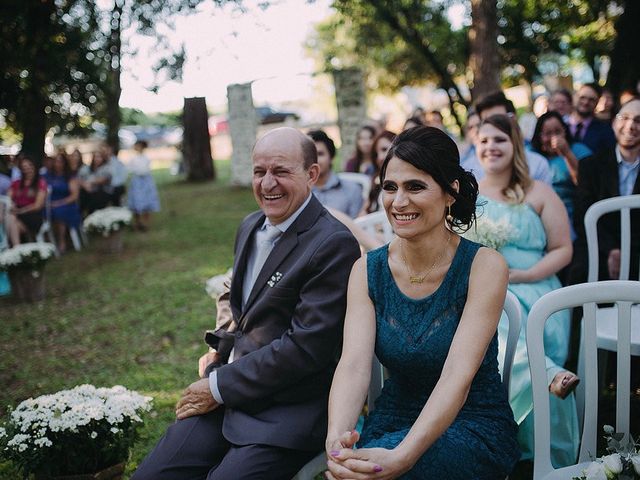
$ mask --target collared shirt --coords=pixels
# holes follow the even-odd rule
[[[342,180],[334,173],[330,171],[330,175],[325,184],[321,186],[313,186],[313,192],[323,206],[336,209],[348,215],[353,218],[357,217],[362,207],[363,201],[361,186],[353,182]]]
[[[625,161],[617,145],[615,150],[618,166],[619,192],[621,196],[631,195],[633,193],[633,189],[637,179],[640,168],[640,156],[636,158],[634,162]]]
[[[109,166],[111,170],[111,181],[110,183],[111,187],[118,187],[123,185],[126,183],[128,175],[128,171],[125,165],[114,155],[109,161]]]
[[[546,158],[539,154],[525,148],[526,159],[528,164],[530,177],[535,180],[538,180],[550,185],[552,184],[552,173]],[[464,169],[472,172],[479,182],[484,176],[484,172],[480,164],[476,151],[475,146],[471,146],[462,156],[460,160],[460,164]]]
[[[273,242],[272,249],[282,236],[301,214],[311,200],[311,192],[301,206],[290,216],[284,221],[278,224],[272,224],[267,217],[263,224],[253,237],[250,251],[248,257],[246,269],[244,276],[242,298],[245,305],[253,286],[248,284],[251,280],[254,267],[256,252],[258,245],[258,232],[263,231],[267,229],[267,225],[271,225],[282,232]],[[217,376],[217,371],[213,370],[209,376],[209,386],[212,394],[217,403],[222,404],[224,403],[223,399],[218,387]],[[232,363],[234,359],[234,349],[232,349],[227,363]]]

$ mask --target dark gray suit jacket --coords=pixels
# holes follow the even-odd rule
[[[217,330],[215,339],[209,341],[223,356],[223,365],[217,368],[218,387],[225,403],[223,433],[226,439],[237,445],[262,444],[305,450],[322,450],[326,436],[328,393],[340,350],[346,303],[346,290],[351,267],[360,254],[358,244],[348,229],[327,212],[313,196],[308,205],[275,245],[258,276],[246,305],[242,308],[242,288],[248,253],[255,231],[264,223],[265,215],[258,211],[245,218],[237,232],[230,302],[233,317],[232,332]],[[232,342],[234,347],[234,362],[226,364]]]

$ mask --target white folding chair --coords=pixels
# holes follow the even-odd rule
[[[8,226],[10,219],[10,212],[12,203],[10,197],[4,195],[0,195],[0,213],[3,219],[1,227],[4,231],[2,235],[0,235],[0,251],[2,251],[9,248],[9,231]]]
[[[371,187],[371,178],[367,175],[362,173],[350,172],[341,172],[337,174],[340,180],[350,181],[356,183],[361,186],[362,191],[362,195],[365,202],[368,200]]]
[[[620,212],[621,228],[621,251],[620,280],[629,280],[631,261],[631,231],[630,210],[635,209],[640,209],[640,195],[630,195],[611,198],[599,201],[590,206],[585,215],[584,221],[588,248],[588,282],[594,282],[598,280],[599,258],[597,223],[600,218],[607,213]],[[615,312],[610,308],[599,308],[596,314],[598,319],[597,324],[597,334],[598,348],[615,352],[617,339],[617,325]],[[632,324],[631,345],[632,355],[640,356],[640,309],[634,309],[633,317],[639,319]]]
[[[354,222],[370,234],[374,236],[381,237],[385,243],[390,242],[394,236],[393,230],[384,211],[377,211],[355,219]]]
[[[516,347],[520,332],[521,324],[521,309],[519,301],[515,295],[508,291],[503,308],[508,319],[509,329],[506,346],[504,363],[504,367],[502,373],[502,378],[508,392],[511,373],[511,367],[513,363]],[[374,411],[375,401],[379,396],[382,390],[386,373],[385,369],[374,354],[372,361],[371,377],[367,401],[367,407],[369,412]],[[314,477],[326,470],[326,456],[323,451],[303,467],[292,480],[313,480]]]
[[[630,430],[630,369],[631,305],[640,303],[640,282],[619,280],[578,284],[553,291],[540,298],[533,306],[529,314],[526,335],[533,395],[534,431],[534,480],[562,480],[579,476],[595,454],[599,429],[597,424],[598,412],[598,370],[597,357],[596,320],[597,303],[615,303],[618,327],[617,346],[616,431],[624,434],[628,441]],[[544,349],[544,325],[549,316],[558,311],[583,306],[583,335],[581,340],[586,369],[578,389],[584,389],[587,414],[584,419],[578,464],[554,470],[550,457],[550,415],[549,394]]]
[[[51,227],[51,196],[52,188],[48,185],[47,189],[45,201],[45,212],[44,219],[40,228],[36,236],[36,242],[42,243],[46,241],[44,237],[48,237],[48,241],[54,246],[54,253],[57,258],[60,255],[58,250],[54,235],[53,235]]]

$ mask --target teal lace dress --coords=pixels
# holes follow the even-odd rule
[[[394,448],[402,441],[416,420],[438,381],[466,301],[470,268],[479,245],[462,238],[450,268],[439,288],[433,294],[421,299],[412,299],[403,294],[394,281],[388,263],[388,245],[369,252],[367,258],[369,294],[375,306],[377,331],[375,350],[377,356],[390,374],[376,403],[374,411],[366,418],[358,448]],[[516,441],[517,429],[498,370],[498,342],[496,334],[491,342],[484,359],[471,385],[467,400],[455,420],[439,439],[427,450],[411,470],[404,475],[403,479],[493,480],[507,476],[521,455]]]
[[[518,299],[522,308],[522,325],[512,368],[509,400],[519,427],[518,439],[522,450],[522,459],[533,459],[533,424],[531,383],[526,344],[526,327],[528,314],[533,304],[543,295],[561,287],[560,281],[553,275],[537,282],[527,283],[510,283],[508,288]],[[505,258],[510,268],[525,270],[536,264],[546,253],[547,238],[541,218],[529,204],[510,204],[497,201],[481,195],[478,200],[480,207],[478,211],[479,225],[485,217],[494,222],[505,221],[511,227],[508,242],[498,250]],[[579,436],[575,398],[573,394],[563,400],[550,394],[551,432],[551,462],[557,467],[565,466],[576,462]],[[550,316],[545,325],[544,340],[548,380],[550,382],[557,373],[563,370],[563,365],[567,358],[570,332],[570,319],[568,311],[562,311]],[[498,329],[500,348],[500,359],[504,358],[504,349],[508,332],[508,321],[504,316],[500,322]]]

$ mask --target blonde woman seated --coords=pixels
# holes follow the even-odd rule
[[[568,216],[562,201],[549,185],[529,178],[522,137],[515,121],[506,115],[496,115],[484,120],[480,127],[476,146],[480,163],[485,175],[479,183],[480,198],[479,225],[486,218],[494,222],[504,222],[511,227],[506,244],[500,250],[509,265],[509,290],[516,295],[522,306],[523,324],[516,351],[510,385],[510,403],[519,427],[519,442],[523,451],[522,459],[531,459],[533,455],[533,423],[531,386],[525,337],[527,316],[533,304],[543,295],[562,286],[555,274],[570,262],[572,254]],[[557,467],[575,463],[578,444],[578,429],[575,399],[571,393],[579,380],[574,374],[563,369],[563,365],[567,359],[570,329],[569,311],[563,311],[551,316],[545,325],[545,350],[549,383],[551,415],[551,458]],[[505,344],[507,333],[507,321],[500,321],[499,332],[502,348]]]
[[[418,127],[401,133],[393,142],[380,172],[384,208],[397,236],[391,243],[368,253],[354,265],[349,282],[343,349],[330,394],[328,435],[326,445],[330,479],[444,478],[454,480],[503,478],[510,473],[520,455],[516,439],[517,429],[498,370],[498,343],[496,331],[506,292],[508,269],[500,254],[453,233],[467,228],[473,223],[477,190],[475,178],[460,167],[457,146],[447,135],[436,128]],[[361,437],[353,431],[367,394],[374,352],[390,373],[373,411],[366,418]]]

